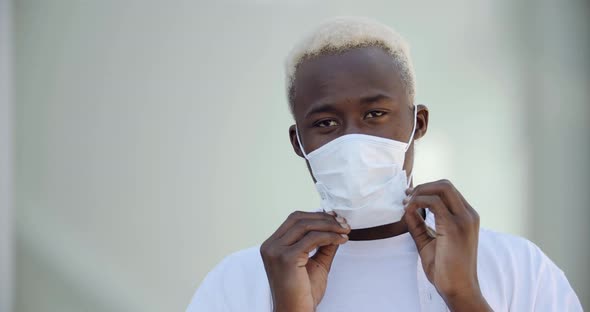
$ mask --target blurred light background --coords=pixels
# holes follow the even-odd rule
[[[465,1],[230,1],[0,0],[0,311],[183,311],[204,275],[227,254],[263,242],[292,210],[310,210],[318,206],[317,198],[303,161],[291,151],[287,128],[292,123],[284,94],[283,59],[295,41],[323,19],[336,15],[361,15],[373,17],[397,29],[411,43],[418,84],[417,101],[431,107],[430,132],[417,146],[416,181],[449,178],[480,213],[483,227],[524,236],[539,245],[565,272],[585,307],[590,309],[590,251],[588,223],[590,219],[590,4],[586,1]]]

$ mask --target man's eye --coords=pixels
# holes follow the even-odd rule
[[[315,123],[315,126],[318,127],[326,128],[329,127],[338,126],[338,124],[335,120],[325,119],[327,120],[322,120]]]
[[[381,111],[370,111],[372,112],[368,112],[365,116],[365,119],[372,118],[380,117],[386,114],[385,112]]]

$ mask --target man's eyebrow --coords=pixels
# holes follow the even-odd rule
[[[387,95],[382,93],[378,93],[378,94],[362,97],[361,97],[360,101],[361,105],[364,105],[372,103],[381,101],[382,100],[389,100],[393,99],[391,97]]]
[[[311,109],[305,114],[304,118],[307,118],[313,114],[329,112],[333,112],[337,111],[337,110],[334,104],[330,103],[322,102],[317,103],[319,104],[313,104]],[[381,93],[361,97],[359,101],[361,105],[365,105],[381,101],[382,100],[391,100],[392,98],[388,95]]]
[[[314,114],[320,113],[331,112],[335,112],[336,110],[335,106],[333,104],[329,103],[321,103],[317,104],[314,104],[310,110],[305,114],[304,118],[306,118]]]

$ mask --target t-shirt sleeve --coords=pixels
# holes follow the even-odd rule
[[[224,273],[226,265],[226,261],[221,261],[213,270],[208,273],[192,298],[191,302],[187,308],[186,312],[228,312],[229,310],[226,304],[223,283]]]
[[[540,257],[539,274],[536,285],[536,290],[534,294],[534,307],[533,311],[548,312],[574,312],[583,311],[579,300],[575,292],[569,283],[564,273],[535,245],[531,243],[532,247]]]

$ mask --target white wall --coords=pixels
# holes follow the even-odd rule
[[[530,116],[527,128],[531,138],[526,142],[530,145],[531,186],[531,238],[542,247],[547,254],[566,271],[570,281],[577,291],[584,307],[590,310],[590,272],[587,268],[590,261],[590,228],[588,224],[590,219],[590,62],[587,58],[590,54],[590,1],[570,1],[567,6],[557,10],[553,1],[542,0],[532,9],[528,8],[531,30],[524,42],[530,50],[528,67],[526,71],[529,76],[526,102]]]
[[[8,312],[12,310],[13,280],[13,226],[12,220],[13,191],[12,180],[13,135],[12,68],[12,11],[11,2],[7,0],[0,0],[0,312]]]
[[[182,311],[202,278],[221,258],[230,252],[262,242],[293,209],[313,209],[318,202],[303,162],[292,153],[287,134],[291,122],[285,97],[281,64],[290,47],[308,28],[329,16],[347,14],[368,15],[394,26],[411,42],[418,81],[418,100],[431,108],[431,123],[427,137],[418,145],[417,182],[445,177],[451,179],[480,213],[483,226],[532,238],[534,190],[531,159],[535,157],[529,144],[529,113],[530,77],[524,72],[530,51],[518,33],[522,27],[521,13],[511,1],[477,2],[462,0],[426,3],[405,1],[324,2],[222,1],[52,1],[24,0],[15,2],[16,78],[16,311]],[[584,276],[583,269],[550,252],[569,277]],[[581,299],[590,289],[580,280],[581,294]],[[522,37],[538,31],[533,28],[522,30]]]

